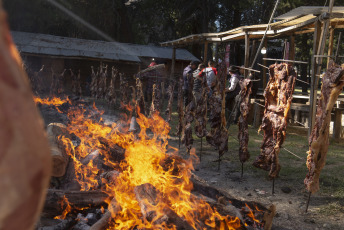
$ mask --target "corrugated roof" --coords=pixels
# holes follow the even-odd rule
[[[14,41],[19,51],[24,53],[48,55],[54,56],[77,57],[81,57],[114,60],[120,61],[141,62],[140,57],[149,57],[171,59],[172,57],[172,48],[167,48],[148,45],[141,45],[93,40],[89,40],[41,34],[12,31],[11,33]],[[176,49],[176,60],[199,60],[185,49]]]

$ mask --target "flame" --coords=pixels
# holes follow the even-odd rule
[[[249,217],[256,223],[260,224],[260,221],[257,219],[256,219],[252,209],[245,203],[245,206],[249,209],[249,213],[246,215]],[[262,211],[260,210],[259,210],[257,206],[256,205],[256,210],[258,211]]]
[[[54,219],[65,219],[68,213],[71,212],[72,209],[68,200],[65,196],[64,196],[62,200],[59,202],[61,206],[62,210],[63,208],[66,204],[66,208],[63,211],[61,215],[59,216],[54,217]]]
[[[176,150],[168,145],[168,135],[170,128],[167,122],[155,112],[150,119],[139,113],[137,121],[141,129],[140,133],[135,137],[133,133],[121,133],[116,123],[110,126],[104,124],[100,117],[96,122],[93,116],[103,114],[94,105],[92,111],[88,111],[84,108],[72,109],[68,112],[70,123],[67,128],[70,133],[74,133],[80,140],[80,144],[76,147],[71,140],[63,136],[59,137],[64,144],[66,151],[73,161],[75,169],[75,176],[81,187],[81,190],[85,191],[100,188],[98,179],[103,169],[97,167],[93,160],[83,165],[82,160],[87,158],[93,151],[98,150],[106,165],[120,171],[115,183],[108,183],[102,186],[103,191],[116,200],[117,208],[111,206],[110,200],[108,208],[112,215],[112,219],[109,229],[139,229],[143,228],[158,229],[177,229],[176,225],[165,221],[169,213],[175,213],[181,220],[185,221],[195,229],[237,229],[242,227],[239,219],[228,216],[223,216],[205,201],[191,193],[192,184],[190,180],[193,163],[197,157],[193,148],[191,151],[190,158],[180,163],[170,153],[177,155]],[[125,149],[125,161],[120,162],[113,162],[106,147],[100,139],[105,139],[109,145],[116,145]],[[148,185],[156,190],[155,197],[150,197],[153,201],[145,199],[138,199],[134,189]],[[72,210],[66,208],[60,217],[64,217]],[[172,159],[166,168],[166,159]],[[142,213],[142,206],[145,206],[145,213]]]
[[[68,98],[64,99],[63,99],[56,97],[50,98],[52,99],[46,98],[44,99],[34,96],[33,99],[36,105],[37,104],[39,103],[45,105],[55,106],[55,107],[58,111],[58,112],[62,113],[62,111],[60,111],[58,107],[66,103],[72,104],[70,100]]]

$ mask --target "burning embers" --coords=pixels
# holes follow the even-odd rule
[[[195,152],[191,151],[190,159],[185,160],[171,153],[175,153],[174,149],[168,145],[168,134],[171,127],[155,112],[150,119],[139,113],[137,121],[140,127],[140,133],[136,136],[132,133],[124,132],[117,123],[111,126],[105,125],[101,118],[101,113],[94,106],[90,111],[85,104],[77,105],[73,102],[74,106],[70,107],[68,114],[68,125],[66,129],[70,135],[59,135],[57,140],[63,148],[63,152],[69,156],[70,160],[66,170],[66,174],[60,179],[64,191],[76,188],[86,193],[100,190],[108,196],[100,200],[108,203],[108,209],[103,216],[91,229],[245,229],[247,225],[262,230],[264,225],[263,215],[270,211],[263,207],[255,208],[254,204],[246,205],[241,203],[237,208],[229,197],[220,192],[207,189],[204,185],[191,178],[195,178],[191,171],[193,167],[192,163],[196,160]],[[62,218],[74,215],[73,209],[81,210],[80,204],[73,204],[73,202],[79,202],[82,198],[74,199],[71,194],[70,205],[67,198],[62,196],[64,207],[67,207],[58,218]],[[90,196],[90,204],[84,206],[89,208],[96,203]],[[224,201],[217,201],[221,196]],[[102,202],[97,203],[99,209]],[[78,191],[69,191],[70,194]]]

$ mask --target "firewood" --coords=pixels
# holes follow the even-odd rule
[[[47,135],[50,143],[51,149],[52,160],[53,164],[52,171],[52,176],[55,177],[60,177],[64,175],[66,171],[66,169],[68,162],[68,157],[65,151],[63,150],[65,149],[61,141],[59,141],[58,137],[62,135],[70,138],[70,136],[65,125],[60,123],[52,123],[48,125],[47,130]]]
[[[124,149],[119,146],[115,144],[110,143],[107,139],[101,137],[97,140],[103,145],[100,149],[104,150],[104,155],[109,159],[114,162],[119,162],[124,160],[125,158],[125,149]]]
[[[163,208],[162,212],[164,215],[156,219],[157,214],[155,210],[150,210],[149,206],[156,206],[158,203],[158,197],[162,197],[161,195],[159,196],[159,191],[155,189],[154,185],[148,184],[142,184],[142,185],[135,187],[134,191],[136,198],[139,203],[143,216],[146,220],[151,221],[154,219],[153,225],[156,224],[161,224],[165,222],[168,226],[172,224],[178,229],[182,229],[189,230],[193,229],[189,223],[180,217],[171,209],[167,206]]]
[[[112,214],[115,214],[121,210],[121,208],[115,199],[111,199],[113,200],[111,201],[107,211],[104,214],[100,220],[98,220],[94,225],[93,224],[89,230],[103,230],[107,229],[107,228],[110,223],[110,219],[111,221]]]
[[[59,219],[59,223],[55,225],[49,226],[40,227],[36,230],[64,230],[69,229],[74,223],[75,225],[75,220],[74,220],[71,218],[66,218],[68,219],[60,220]]]
[[[39,215],[45,199],[45,191],[49,182],[51,170],[51,160],[49,144],[44,132],[43,122],[35,105],[28,78],[22,67],[22,61],[14,43],[13,43],[6,20],[6,16],[0,1],[0,128],[0,170],[1,174],[0,183],[0,228],[8,230],[24,229],[29,230],[33,229]]]
[[[70,203],[73,208],[82,208],[89,207],[91,208],[96,207],[107,206],[106,202],[109,198],[108,195],[98,190],[92,191],[68,191],[53,189],[48,189],[46,200],[43,211],[42,215],[48,217],[54,217],[60,214],[63,210],[60,204],[64,197],[66,197]]]

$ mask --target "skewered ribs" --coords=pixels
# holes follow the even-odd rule
[[[116,102],[116,95],[115,86],[116,78],[118,74],[118,70],[113,67],[112,66],[111,74],[111,78],[107,91],[106,98],[110,105],[114,105]]]
[[[238,135],[239,143],[239,158],[241,163],[242,163],[246,162],[249,158],[250,156],[248,150],[248,143],[249,139],[248,126],[247,118],[249,113],[250,101],[250,96],[252,88],[252,81],[249,79],[245,79],[239,82],[241,88],[240,97],[241,98],[240,105],[240,115],[238,124],[239,130]]]
[[[168,98],[168,103],[167,107],[165,111],[165,113],[167,116],[166,121],[169,122],[171,121],[172,107],[173,100],[174,96],[174,92],[175,82],[173,81],[171,81],[169,85],[166,94],[167,92]]]
[[[263,142],[261,146],[261,152],[253,164],[256,167],[269,171],[269,176],[271,179],[277,177],[280,170],[280,166],[278,156],[281,147],[285,139],[287,123],[287,118],[292,99],[296,78],[296,74],[294,68],[289,64],[282,63],[284,64],[274,64],[269,67],[269,71],[270,79],[264,92],[265,102],[265,109],[261,127],[264,132]]]
[[[207,79],[203,78],[202,85],[201,94],[199,98],[195,97],[196,108],[195,109],[195,132],[197,136],[197,137],[201,138],[207,135],[206,125],[207,119],[207,104],[209,89],[207,85],[206,84],[206,80]]]
[[[309,138],[309,148],[307,160],[307,167],[309,171],[306,176],[304,183],[306,187],[309,192],[314,193],[319,190],[319,179],[320,173],[325,164],[326,156],[328,148],[329,142],[329,127],[331,119],[331,113],[333,106],[342,90],[344,83],[343,79],[344,75],[344,70],[333,62],[331,61],[327,70],[322,80],[322,85],[320,97],[317,104],[317,109],[315,123],[313,129]]]
[[[226,67],[223,62],[219,67],[217,79],[217,85],[213,93],[209,99],[209,104],[210,110],[209,119],[211,130],[206,137],[207,142],[211,145],[215,147],[216,150],[219,150],[219,158],[226,152],[228,151],[228,132],[226,128],[226,124],[224,110],[225,103],[224,102],[224,91],[225,89],[224,84],[226,77]]]

